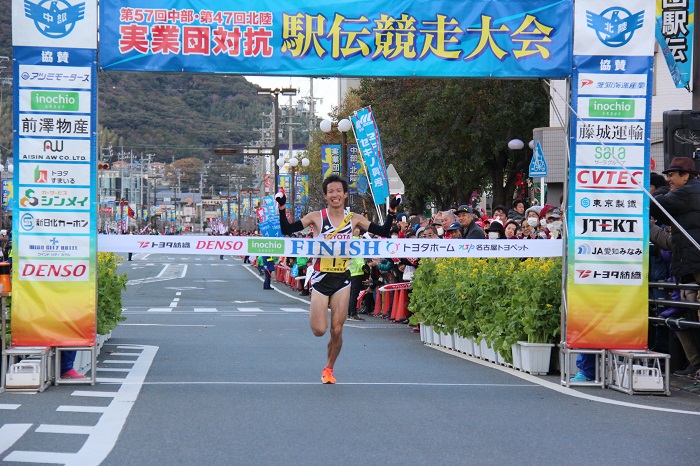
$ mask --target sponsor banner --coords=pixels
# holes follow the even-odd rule
[[[19,114],[19,136],[33,136],[47,138],[89,138],[92,133],[92,118],[88,115],[58,115],[44,114],[40,115],[23,113]]]
[[[642,238],[645,232],[645,225],[643,217],[624,217],[620,216],[616,217],[592,217],[576,216],[574,220],[574,228],[572,236],[590,238],[618,239]]]
[[[321,168],[322,180],[323,180],[332,174],[340,175],[342,172],[341,164],[342,156],[342,146],[339,144],[326,144],[321,146],[321,162],[322,170]]]
[[[647,75],[643,73],[639,74],[635,74],[615,75],[614,79],[609,74],[595,73],[587,73],[583,72],[578,74],[577,89],[579,96],[589,95],[606,96],[645,96],[647,91]]]
[[[20,99],[19,106],[21,112],[68,112],[89,114],[91,102],[91,95],[89,91],[60,90],[32,89],[22,90],[19,91]]]
[[[224,238],[194,235],[174,236],[166,238],[149,235],[109,235],[99,234],[98,239],[98,250],[115,253],[142,252],[168,254],[267,255],[294,257],[362,257],[366,258],[439,257],[560,257],[562,253],[562,240],[537,241],[527,240],[500,240],[392,239],[321,240],[317,239],[295,238],[228,237]]]
[[[21,281],[33,281],[37,280],[46,281],[88,281],[90,276],[90,260],[63,260],[59,261],[53,260],[29,259],[23,261],[18,268],[18,279]]]
[[[46,89],[81,89],[90,90],[92,85],[93,78],[91,68],[87,67],[78,67],[64,66],[58,69],[54,66],[38,65],[19,65],[19,72],[20,86],[25,89],[35,87]]]
[[[585,192],[579,191],[575,193],[575,203],[577,212],[587,215],[595,214],[626,215],[639,212],[645,201],[645,195],[641,193],[621,193],[618,191],[594,192]]]
[[[575,7],[574,24],[574,39],[573,51],[574,55],[591,56],[619,56],[626,57],[641,56],[645,57],[653,55],[655,23],[655,15],[654,6],[650,0],[627,0],[616,3],[606,0],[588,0],[584,2],[577,2]]]
[[[643,185],[645,173],[644,170],[638,169],[628,170],[609,168],[602,169],[590,168],[580,168],[575,170],[575,188],[578,190],[635,190],[639,191]]]
[[[78,258],[87,259],[90,255],[90,248],[91,242],[89,236],[41,236],[26,234],[21,236],[18,242],[19,246],[19,255],[28,258]]]
[[[589,118],[606,119],[628,119],[643,120],[645,115],[646,107],[646,98],[614,97],[581,97],[579,100],[579,117],[587,119]]]
[[[54,161],[77,162],[92,162],[91,140],[87,139],[53,139],[31,138],[22,138],[18,148],[18,157],[20,161]]]
[[[487,0],[406,0],[399,2],[311,0],[294,1],[256,0],[234,3],[186,0],[102,0],[100,4],[100,67],[107,70],[202,72],[290,76],[345,76],[510,77],[565,77],[571,73],[572,0],[491,1]]]
[[[35,0],[12,0],[12,10],[13,46],[49,47],[97,49],[97,0],[63,0],[57,1]]]
[[[590,0],[575,3],[574,64],[572,102],[575,133],[571,134],[571,170],[576,180],[569,184],[568,231],[573,240],[567,242],[566,345],[571,348],[598,348],[647,349],[648,273],[648,201],[641,191],[640,186],[648,186],[652,91],[654,4],[651,0],[628,0],[616,4],[606,0]]]
[[[606,285],[604,286],[634,285],[641,286],[645,284],[643,275],[644,271],[644,264],[640,263],[583,263],[578,265],[573,276],[574,283],[588,285]]]
[[[354,113],[350,118],[354,128],[355,134],[362,156],[366,172],[369,176],[374,201],[376,205],[385,204],[389,195],[389,190],[388,177],[386,171],[378,128],[371,107],[366,107]]]
[[[6,208],[12,203],[13,197],[13,180],[9,179],[2,179],[2,208]]]
[[[582,262],[590,261],[601,262],[625,262],[642,261],[644,250],[644,244],[641,240],[637,241],[622,240],[618,241],[590,240],[581,240],[577,239],[574,243],[575,253],[575,260]]]
[[[20,185],[43,184],[68,186],[85,185],[90,186],[90,164],[45,163],[32,163],[28,162],[20,164],[19,181]],[[89,188],[84,191],[85,199],[89,199]],[[71,189],[66,189],[66,191],[74,191]]]
[[[636,168],[644,168],[648,158],[645,154],[644,145],[618,145],[608,144],[604,145],[598,144],[593,145],[581,144],[576,145],[576,161],[579,166],[598,167],[620,167],[622,163],[627,169]]]
[[[54,234],[89,234],[91,230],[92,225],[90,212],[76,212],[72,211],[68,212],[25,212],[19,211],[19,226],[21,232],[29,232],[37,234],[43,233]]]
[[[590,142],[610,144],[619,143],[635,143],[640,144],[644,143],[644,137],[646,133],[646,122],[597,121],[587,120],[584,121],[578,120],[576,127],[576,135],[578,143],[583,143]]]
[[[23,187],[18,190],[19,206],[20,210],[37,210],[46,211],[50,210],[73,211],[86,211],[90,209],[91,205],[89,201],[90,197],[90,188],[54,188],[50,187],[44,188],[32,186],[34,187]]]
[[[694,26],[694,0],[656,0],[656,37],[674,82],[677,88],[689,88],[691,77],[691,69]]]

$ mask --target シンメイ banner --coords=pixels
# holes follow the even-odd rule
[[[325,0],[253,0],[245,2],[230,2],[179,0],[101,0],[99,66],[106,70],[201,72],[248,74],[316,76],[531,77],[565,77],[571,74],[571,48],[573,0],[436,0],[407,0],[387,2],[364,0],[341,2]]]

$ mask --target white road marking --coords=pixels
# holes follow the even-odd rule
[[[237,301],[233,301],[233,303],[238,304],[242,304],[253,303],[257,301],[249,300],[241,301],[235,300]]]
[[[108,364],[133,364],[133,361],[115,360],[106,360],[102,361],[103,364],[107,363]],[[125,324],[128,325],[130,324]]]
[[[216,308],[194,308],[194,312],[210,313],[214,313],[218,312],[218,309]]]
[[[300,301],[306,304],[310,304],[310,299],[304,299],[298,296],[299,295],[294,295],[281,291],[281,286],[277,286],[277,287],[272,288],[277,292],[292,299]],[[261,281],[264,281],[264,278],[260,276],[256,269],[246,267],[243,269],[248,271],[255,276]]]
[[[177,293],[176,291],[176,296],[181,296],[182,294],[181,290],[180,292],[179,290]]]
[[[17,409],[22,405],[18,404],[0,404],[0,410],[15,410]]]
[[[180,298],[173,298],[173,302],[179,302],[180,300]]]
[[[254,312],[264,312],[262,309],[258,308],[240,308],[239,306],[238,311],[243,312],[251,313]]]
[[[101,367],[97,367],[96,370],[97,371],[119,372],[130,372],[131,369],[129,368],[110,368],[112,367],[105,368]]]
[[[109,407],[87,406],[82,406],[60,405],[55,411],[62,412],[71,412],[92,413],[104,413]]]
[[[283,311],[293,313],[309,313],[309,311],[308,309],[296,308],[279,308]]]
[[[41,424],[36,430],[37,433],[44,433],[67,434],[72,434],[91,435],[94,431],[95,428],[91,426],[63,425]]]
[[[4,424],[0,429],[0,454],[4,453],[8,449],[31,428],[32,424]]]
[[[146,311],[149,312],[171,312],[172,310],[173,309],[169,307],[167,308],[150,308]]]
[[[140,353],[123,353],[113,352],[115,353],[111,353],[110,356],[131,356],[136,357],[140,356]],[[121,348],[123,347],[118,347],[118,349]],[[131,362],[136,362],[134,361],[128,361]]]
[[[77,390],[70,394],[73,396],[98,397],[111,398],[115,397],[119,393],[115,392],[92,391],[85,391]]]
[[[205,327],[203,328],[209,327],[213,327],[216,325],[208,324],[201,325],[191,324],[130,324],[120,323],[119,326],[143,326],[166,327]]]
[[[175,302],[171,302],[169,306],[170,308],[174,308],[177,307],[177,301],[173,301]]]

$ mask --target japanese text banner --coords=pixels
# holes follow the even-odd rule
[[[497,2],[488,0],[406,0],[389,2],[363,1],[341,2],[325,0],[223,2],[183,0],[102,0],[100,4],[100,67],[111,70],[213,72],[241,74],[324,76],[521,77],[566,77],[571,73],[573,0],[502,0]]]

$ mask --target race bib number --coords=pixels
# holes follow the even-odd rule
[[[348,258],[321,258],[319,268],[321,272],[332,273],[341,273],[345,272],[348,268],[350,259]]]

